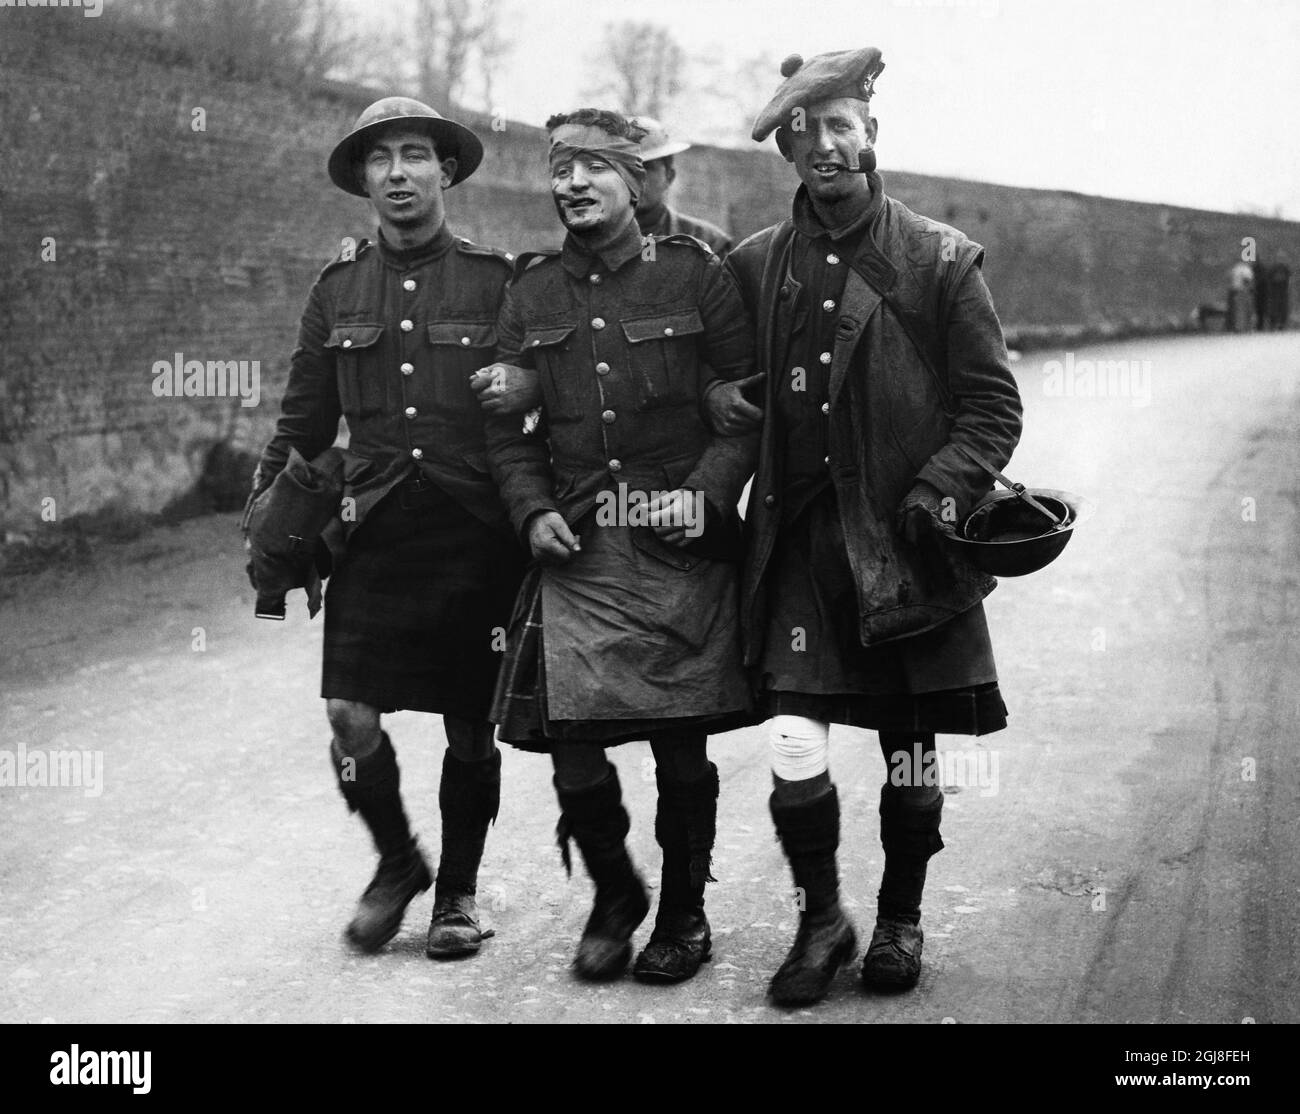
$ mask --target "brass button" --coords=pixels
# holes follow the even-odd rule
[[[831,352],[822,352],[819,357],[820,362],[824,365],[829,365],[832,361],[832,356]]]
[[[614,411],[608,409],[603,411],[601,416],[602,420],[605,424],[612,424],[615,420],[616,416]]]
[[[403,288],[409,292],[415,290],[417,285],[415,280],[407,278],[403,283]]]
[[[351,339],[345,339],[342,343],[342,348],[350,348],[353,343]]]
[[[830,406],[829,402],[824,402],[821,406],[821,412],[824,414],[829,414],[830,410]]]
[[[591,325],[593,329],[600,330],[604,328],[606,323],[603,318],[597,317],[592,319]]]
[[[829,456],[827,455],[824,459],[824,463],[828,466],[830,462],[829,460]]]
[[[599,284],[602,280],[601,274],[594,273],[589,276],[589,282],[594,285]]]
[[[509,252],[505,252],[504,256],[507,261],[514,261],[514,255]]]
[[[622,467],[622,464],[620,460],[615,458],[610,460],[608,466],[610,471],[615,473],[621,471]]]
[[[411,375],[415,371],[413,364],[408,362],[400,365],[400,370],[403,375]]]
[[[408,406],[404,411],[405,415],[408,419],[412,419],[417,416],[417,412],[416,408],[412,406]]]
[[[829,253],[826,258],[826,262],[831,265],[836,265],[840,262],[840,258],[835,253]]]
[[[670,327],[666,327],[664,330],[664,335],[670,336],[674,335],[674,330]]]
[[[532,342],[532,346],[537,346],[541,344],[540,339],[534,339]]]
[[[471,343],[471,338],[467,336],[461,337],[461,342],[463,346],[469,346]]]
[[[835,301],[831,299],[826,299],[822,304],[822,308],[827,312],[835,310],[836,305]]]
[[[409,332],[413,330],[414,326],[413,322],[409,319],[405,319],[400,322],[400,329],[405,332]]]
[[[601,361],[595,367],[595,371],[600,375],[606,375],[611,371],[610,366],[608,363]]]
[[[419,460],[423,458],[423,451],[419,448],[414,448],[411,450],[411,454],[414,459]]]
[[[769,508],[775,506],[777,501],[775,496],[769,493],[763,500],[765,506]]]

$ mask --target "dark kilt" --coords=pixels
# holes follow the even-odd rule
[[[402,709],[449,714],[467,719],[486,720],[501,659],[501,641],[523,573],[524,556],[514,536],[489,527],[430,481],[402,483],[381,500],[354,532],[327,586],[321,696],[362,702],[386,712]]]
[[[857,596],[833,488],[826,488],[779,536],[765,582],[770,602],[769,619],[758,683],[759,708],[768,716],[787,714],[878,731],[983,735],[1006,727],[1007,711],[1000,692],[982,603],[930,631],[865,649],[859,641]]]

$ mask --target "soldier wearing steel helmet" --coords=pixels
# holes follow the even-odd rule
[[[718,256],[725,256],[733,246],[730,235],[719,227],[707,221],[687,215],[667,205],[666,195],[676,179],[675,156],[690,149],[691,143],[672,140],[664,126],[654,117],[642,115],[629,118],[647,133],[641,142],[641,155],[646,171],[645,185],[637,204],[636,219],[642,235],[666,236],[685,233],[705,242]]]
[[[904,989],[919,979],[923,938],[919,920],[928,859],[939,849],[943,797],[935,776],[935,733],[986,735],[1006,723],[982,602],[994,579],[939,541],[991,487],[989,468],[1003,468],[1020,436],[1021,406],[999,323],[980,269],[984,250],[955,229],[914,213],[887,195],[874,163],[877,125],[868,105],[883,64],[879,50],[866,48],[783,62],[784,82],[754,123],[755,141],[772,135],[801,180],[790,219],[746,239],[727,257],[761,337],[758,370],[766,375],[761,408],[728,383],[717,384],[706,397],[714,428],[733,433],[762,416],[762,442],[746,523],[747,552],[741,599],[746,661],[754,672],[772,746],[774,824],[804,898],[796,940],[770,985],[772,1000],[785,1006],[815,1002],[827,994],[836,971],[856,950],[856,932],[839,903],[840,805],[827,760],[830,723],[875,729],[890,772],[880,794],[880,833],[885,855],[875,927],[860,975],[873,988]],[[918,748],[922,763],[899,762]]]
[[[342,415],[350,432],[341,544],[326,597],[322,694],[332,732],[330,753],[340,792],[368,827],[381,858],[345,935],[358,950],[375,951],[397,934],[408,903],[434,880],[410,827],[402,799],[395,751],[380,716],[399,708],[441,714],[448,742],[440,782],[441,850],[427,952],[434,959],[474,953],[483,940],[475,902],[478,867],[499,802],[500,760],[487,714],[499,661],[494,632],[505,629],[524,559],[488,470],[481,408],[468,380],[494,354],[497,314],[513,257],[453,235],[446,224],[442,193],[472,175],[483,155],[477,135],[418,101],[392,96],[368,106],[328,159],[329,177],[341,190],[368,199],[378,219],[378,238],[349,247],[321,273],[308,298],[274,436],[260,458],[253,495],[269,487],[295,449],[308,460],[332,445]]]

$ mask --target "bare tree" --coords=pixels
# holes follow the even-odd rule
[[[324,77],[348,59],[354,44],[340,29],[341,23],[338,0],[309,0],[289,5],[280,0],[128,0],[122,6],[122,14],[170,31],[192,58],[220,75],[267,78],[290,82]]]
[[[769,52],[724,63],[725,52],[715,48],[693,52],[689,59],[684,83],[687,89],[685,101],[689,107],[689,120],[672,121],[690,124],[688,130],[694,140],[724,146],[749,147],[752,122],[783,79],[779,71],[780,57]]]
[[[590,84],[584,94],[599,99],[612,97],[624,112],[662,117],[682,90],[686,55],[666,27],[648,22],[623,21],[606,27],[598,65],[592,71],[609,75]]]
[[[463,100],[468,91],[472,75],[477,71],[490,108],[493,69],[500,65],[510,46],[500,31],[500,0],[416,0],[414,17],[418,90],[421,96],[435,105],[448,105]]]

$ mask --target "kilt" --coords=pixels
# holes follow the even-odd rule
[[[736,598],[736,565],[682,554],[667,544],[625,526],[596,527],[589,518],[574,530],[582,537],[582,549],[565,566],[531,568],[518,598],[491,716],[500,726],[499,739],[521,749],[545,753],[557,738],[609,746],[671,732],[704,730],[714,734],[755,722],[751,694],[741,662]]]
[[[501,659],[501,640],[524,569],[524,556],[514,536],[490,528],[432,482],[420,479],[399,484],[372,509],[354,532],[329,581],[325,601],[325,630],[321,696],[357,701],[387,712],[403,709],[448,714],[468,719],[486,720]]]
[[[858,629],[859,609],[834,491],[829,487],[780,533],[766,579],[771,604],[759,676],[759,703],[766,716],[788,714],[880,731],[982,735],[1005,728],[1007,712],[998,687],[992,649],[982,603],[932,630],[872,647],[862,647]]]

